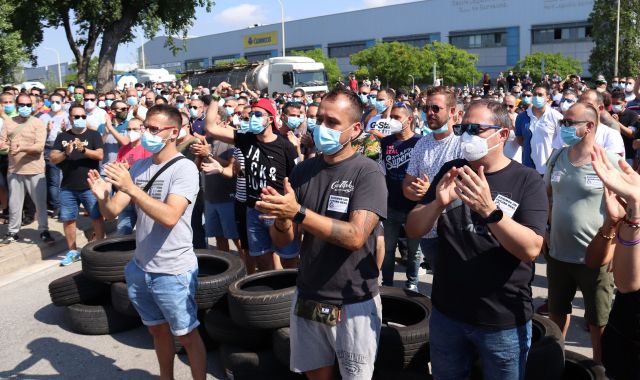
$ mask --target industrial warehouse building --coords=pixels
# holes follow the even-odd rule
[[[589,76],[588,58],[594,44],[590,36],[590,26],[587,21],[593,6],[594,0],[539,0],[519,1],[497,0],[425,0],[414,2],[309,18],[285,22],[285,52],[321,48],[329,57],[336,58],[342,71],[346,73],[356,69],[349,62],[350,55],[380,42],[400,41],[420,47],[433,41],[447,42],[479,56],[478,69],[495,76],[513,65],[527,54],[539,51],[559,53],[576,58],[582,62],[585,76]],[[175,42],[179,46],[186,45],[186,50],[174,55],[165,47],[166,37],[158,37],[144,44],[146,68],[165,68],[172,72],[200,69],[242,57],[250,61],[258,61],[282,55],[281,24],[276,23],[194,38]]]

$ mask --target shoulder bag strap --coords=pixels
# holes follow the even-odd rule
[[[187,158],[181,155],[181,156],[176,157],[171,160],[168,162],[161,168],[156,172],[145,186],[143,190],[145,193],[149,191],[157,177],[172,165],[176,162],[182,159],[183,159]]]

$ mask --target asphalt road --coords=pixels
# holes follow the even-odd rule
[[[0,378],[37,379],[129,379],[141,380],[156,378],[159,374],[151,337],[144,327],[112,335],[98,336],[82,336],[70,331],[64,319],[63,308],[51,305],[47,287],[51,281],[80,269],[82,264],[76,263],[69,267],[58,267],[56,257],[39,265],[45,269],[24,276],[0,288]],[[574,316],[566,344],[567,349],[591,356],[588,333],[582,330],[584,309],[580,292],[574,304]],[[535,306],[541,304],[546,296],[545,265],[537,264],[534,285]],[[219,363],[218,353],[214,351],[208,354],[208,379],[226,379]],[[185,355],[178,355],[175,362],[175,379],[190,379],[190,374]],[[430,294],[431,275],[420,275],[420,291],[424,294]],[[396,286],[402,286],[404,278],[403,267],[396,267]]]

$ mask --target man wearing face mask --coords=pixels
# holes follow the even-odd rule
[[[81,85],[77,85],[79,86],[75,86],[73,92],[72,91],[73,97],[73,101],[77,104],[78,104],[82,105],[84,100],[85,88]]]
[[[499,380],[523,379],[527,355],[531,345],[532,330],[531,319],[533,315],[531,281],[534,275],[533,262],[540,252],[547,221],[547,199],[542,179],[535,171],[509,159],[503,153],[503,145],[508,136],[511,121],[504,106],[496,102],[481,100],[471,103],[461,124],[453,126],[455,133],[462,136],[462,159],[450,161],[443,166],[433,180],[425,197],[410,213],[407,222],[407,236],[418,237],[429,231],[437,222],[438,240],[442,254],[437,256],[433,282],[432,299],[433,307],[430,322],[430,341],[432,373],[437,379],[467,379],[477,354],[480,358],[485,378]]]
[[[382,285],[393,286],[393,280],[395,269],[395,254],[399,239],[403,231],[407,215],[415,205],[415,201],[405,198],[402,185],[414,148],[420,139],[421,135],[416,135],[413,131],[414,118],[412,109],[402,103],[396,103],[391,111],[390,135],[381,140],[381,158],[385,171],[386,183],[389,196],[387,198],[387,219],[383,220],[384,230],[385,255],[382,267]],[[406,271],[407,280],[405,286],[409,290],[418,292],[418,271],[421,261],[419,246],[421,241],[417,239],[408,239],[406,244],[408,249]]]
[[[18,115],[10,119],[4,119],[4,125],[0,133],[0,148],[8,148],[8,173],[7,177],[9,196],[9,225],[8,232],[0,244],[9,244],[20,239],[18,234],[22,221],[23,204],[25,199],[25,194],[29,195],[35,205],[40,237],[45,243],[54,244],[54,239],[49,235],[46,202],[46,190],[44,148],[46,137],[46,128],[40,120],[32,116],[32,110],[33,104],[29,95],[25,94],[19,94],[16,101]]]
[[[625,99],[626,102],[630,103],[635,101],[638,88],[636,88],[636,83],[635,79],[631,77],[627,77],[626,79],[626,83],[624,87]]]
[[[295,102],[289,102],[284,105],[281,118],[282,125],[279,129],[279,131],[282,135],[287,137],[289,141],[293,144],[296,149],[300,162],[304,159],[300,140],[302,136],[306,134],[305,123],[305,112],[304,107],[301,103]]]
[[[199,99],[195,99],[190,101],[189,107],[189,112],[191,123],[191,128],[192,132],[195,136],[199,138],[204,139],[205,133],[205,111],[204,102]],[[215,108],[217,111],[217,107],[212,107]]]
[[[516,84],[517,78],[514,74],[513,71],[509,71],[508,75],[506,78],[507,83],[508,87],[508,91],[511,91]]]
[[[336,359],[343,379],[368,379],[372,377],[380,333],[382,309],[377,281],[379,272],[375,260],[375,236],[373,232],[380,219],[387,216],[386,202],[387,194],[383,176],[378,165],[354,151],[350,141],[361,133],[362,104],[355,93],[344,89],[335,89],[324,97],[318,111],[318,124],[314,130],[314,139],[318,150],[322,154],[300,164],[285,182],[282,191],[269,186],[263,189],[261,200],[255,204],[266,216],[275,221],[270,231],[277,246],[283,246],[295,241],[297,232],[305,230],[296,290],[291,307],[290,369],[296,372],[304,372],[309,379],[331,380]]]
[[[544,85],[538,84],[533,89],[532,107],[524,112],[520,113],[516,119],[516,130],[515,128],[516,139],[522,147],[522,165],[536,169],[542,176],[546,169],[546,163],[554,148],[553,143],[559,134],[559,122],[562,118],[562,114],[550,107],[548,103],[548,99],[549,89]]]
[[[610,152],[618,154],[623,158],[625,154],[625,148],[623,139],[619,131],[608,125],[612,125],[619,129],[619,122],[612,117],[604,108],[604,100],[602,94],[594,90],[589,90],[580,95],[580,102],[585,102],[591,104],[598,112],[600,121],[599,125],[604,128],[597,128],[595,134],[595,142],[602,147]],[[554,148],[559,149],[562,145],[562,140],[555,142]]]
[[[503,101],[503,103],[507,109],[509,117],[512,122],[507,141],[505,142],[504,151],[505,156],[519,163],[523,162],[522,161],[522,148],[516,140],[515,131],[515,121],[517,117],[516,108],[516,98],[512,95],[506,95]]]
[[[415,145],[403,183],[403,194],[408,200],[419,201],[424,197],[432,181],[444,163],[461,157],[460,142],[460,137],[453,134],[452,128],[456,114],[456,102],[454,93],[450,90],[443,87],[436,87],[427,90],[427,102],[422,110],[423,116],[427,123],[426,128],[427,134]],[[439,252],[436,238],[437,234],[435,227],[425,235],[421,242],[421,249],[428,267],[435,270],[434,258]]]
[[[195,300],[198,271],[197,259],[193,250],[190,222],[193,206],[198,190],[198,171],[194,163],[187,159],[176,150],[176,142],[181,124],[181,115],[174,107],[159,105],[149,109],[141,142],[142,146],[154,156],[136,162],[130,170],[121,163],[108,164],[105,170],[107,177],[106,182],[95,169],[89,173],[88,181],[104,216],[113,220],[130,202],[135,204],[137,216],[136,229],[136,246],[134,257],[124,269],[129,298],[153,337],[162,379],[173,379],[174,345],[174,336],[178,339],[187,351],[192,377],[199,380],[204,380],[206,376],[206,351],[198,331],[197,306]],[[112,197],[112,186],[119,189]]]
[[[59,213],[60,203],[59,199],[61,176],[61,172],[59,167],[50,161],[50,154],[58,135],[64,131],[71,125],[67,113],[63,107],[63,97],[55,92],[50,97],[51,104],[50,121],[47,125],[47,138],[44,149],[46,168],[45,176],[46,176],[49,203],[53,211],[53,217],[57,218]]]
[[[206,117],[206,130],[214,139],[233,144],[242,151],[245,159],[245,174],[247,189],[247,227],[249,242],[249,252],[251,256],[256,258],[256,263],[259,271],[274,269],[275,261],[273,251],[277,253],[281,260],[283,267],[290,268],[297,267],[297,260],[299,249],[299,243],[296,239],[284,247],[275,247],[269,232],[269,227],[273,224],[273,220],[265,220],[261,218],[262,214],[255,207],[256,202],[260,200],[262,195],[262,190],[268,186],[283,192],[283,181],[291,172],[299,159],[295,148],[291,142],[280,134],[275,132],[273,127],[276,116],[275,110],[272,104],[268,99],[263,98],[252,105],[252,112],[247,133],[242,133],[216,123],[217,117]],[[212,106],[208,113],[215,112]]]
[[[634,161],[637,153],[633,147],[633,141],[640,138],[640,126],[638,122],[638,114],[626,108],[626,102],[624,99],[624,94],[619,91],[614,91],[612,94],[612,117],[620,124],[620,131],[625,147],[625,158],[628,164],[635,168]]]
[[[390,114],[395,96],[395,92],[390,89],[380,89],[377,93],[375,104],[375,116],[371,117],[365,119],[366,126],[365,131],[379,139],[383,138],[389,134],[386,127],[388,126],[387,120],[389,119]],[[382,131],[378,128],[378,122],[382,120],[384,127]]]
[[[92,193],[86,179],[90,170],[99,168],[99,164],[103,157],[103,140],[97,131],[87,128],[87,118],[85,108],[79,105],[72,105],[69,111],[69,116],[71,123],[71,129],[60,133],[54,143],[50,156],[51,163],[57,165],[62,172],[62,180],[60,194],[60,220],[63,224],[65,236],[69,250],[65,257],[60,264],[64,266],[69,265],[74,262],[80,260],[80,253],[77,249],[76,242],[76,222],[78,215],[78,205],[82,203],[92,221],[96,239],[104,239],[104,229],[103,220],[99,210],[96,198]]]
[[[571,303],[578,287],[582,290],[585,307],[585,318],[589,326],[593,352],[593,360],[597,363],[601,363],[601,338],[604,327],[607,323],[613,296],[613,278],[606,264],[594,270],[584,265],[587,246],[598,234],[610,241],[615,234],[615,229],[610,226],[602,227],[605,215],[604,208],[604,186],[591,165],[591,154],[596,143],[596,130],[604,126],[599,125],[598,110],[590,104],[581,101],[568,110],[562,123],[561,136],[563,141],[568,147],[557,150],[550,159],[544,178],[549,196],[549,203],[554,206],[551,211],[550,248],[547,260],[547,277],[549,284],[549,306],[550,318],[558,325],[565,337],[568,329],[572,307]],[[617,168],[619,158],[614,153],[605,151],[610,162]]]

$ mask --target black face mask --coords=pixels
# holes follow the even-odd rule
[[[128,111],[123,111],[115,113],[116,118],[123,121],[128,117]]]
[[[147,108],[150,108],[156,104],[154,103],[156,102],[147,100],[146,102],[145,100],[145,104]]]

